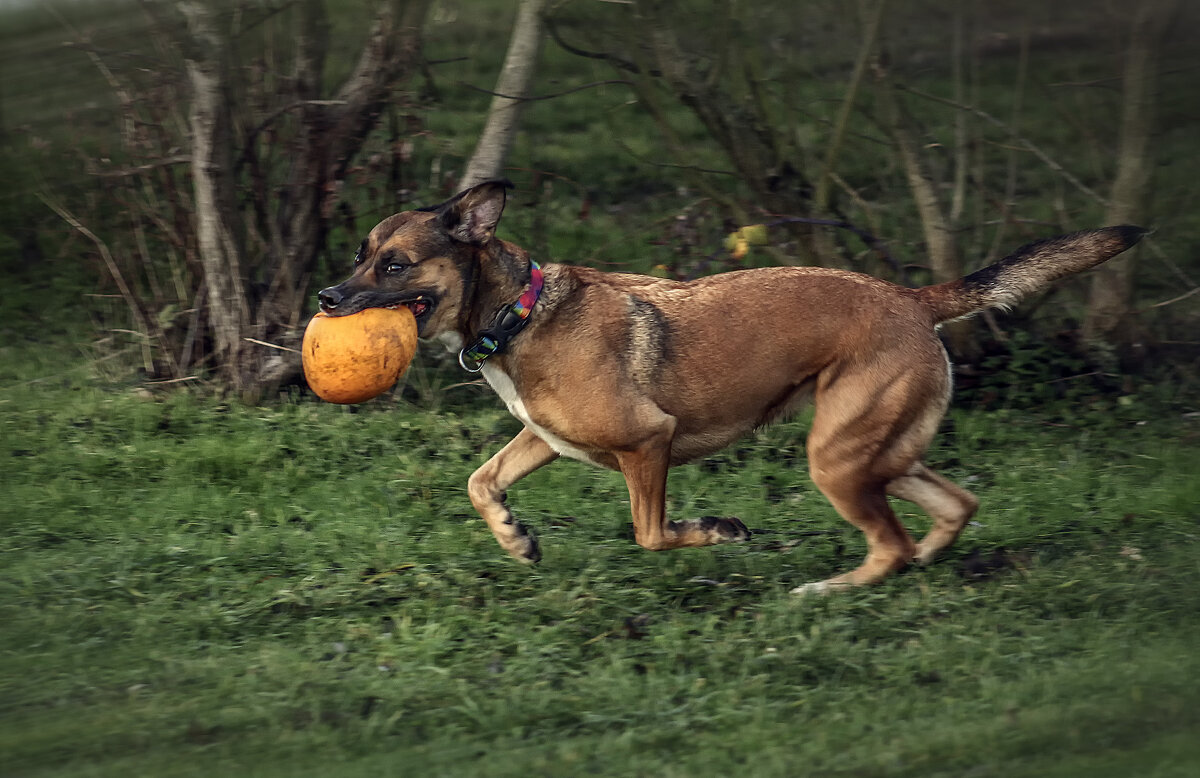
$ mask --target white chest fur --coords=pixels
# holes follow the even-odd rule
[[[489,363],[484,363],[481,374],[505,403],[509,411],[529,429],[548,444],[561,455],[587,462],[593,461],[585,452],[556,436],[532,420],[511,379],[503,370]]]
[[[449,352],[456,353],[463,347],[464,341],[462,335],[454,331],[448,331],[438,334],[434,339],[443,345]]]

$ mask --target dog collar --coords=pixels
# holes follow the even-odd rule
[[[488,358],[505,350],[509,341],[519,333],[527,324],[532,311],[540,296],[544,281],[542,269],[535,260],[530,259],[530,283],[518,300],[498,312],[490,325],[481,331],[475,341],[461,349],[458,356],[461,367],[471,373],[479,372]]]

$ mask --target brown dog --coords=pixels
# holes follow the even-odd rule
[[[913,561],[928,562],[955,540],[979,504],[976,497],[929,469],[920,461],[947,407],[951,386],[948,358],[935,332],[940,323],[990,307],[1005,307],[1054,280],[1100,263],[1136,244],[1144,230],[1126,226],[1081,232],[1036,243],[962,279],[914,290],[856,273],[813,267],[785,267],[728,272],[686,283],[556,264],[539,267],[522,248],[494,236],[505,202],[506,182],[488,182],[467,190],[437,207],[391,215],[372,230],[358,251],[353,277],[318,294],[324,312],[343,316],[370,307],[408,305],[416,316],[421,338],[437,340],[458,354],[463,367],[481,373],[526,428],[472,475],[468,496],[503,548],[522,562],[540,559],[537,542],[505,506],[506,491],[514,482],[562,455],[618,470],[627,480],[637,543],[651,551],[745,540],[750,533],[738,519],[668,520],[664,512],[667,468],[713,453],[751,430],[786,416],[811,398],[816,409],[806,447],[812,479],[843,517],[865,533],[869,552],[859,568],[794,590],[813,592],[874,582]],[[933,517],[932,530],[915,544],[888,505],[888,495],[916,503]]]

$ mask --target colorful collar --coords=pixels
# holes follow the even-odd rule
[[[534,260],[530,259],[530,283],[518,300],[498,312],[490,325],[481,331],[474,342],[459,351],[459,361],[464,370],[474,373],[479,372],[488,358],[505,350],[509,341],[525,327],[542,290],[544,281],[542,269]]]

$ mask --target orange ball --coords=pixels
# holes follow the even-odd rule
[[[417,347],[417,326],[412,312],[406,307],[394,308],[369,308],[351,315],[333,317],[318,312],[308,324],[302,341],[302,364],[308,384],[319,397],[328,402],[346,404],[362,402],[377,396],[390,388],[411,362]]]

